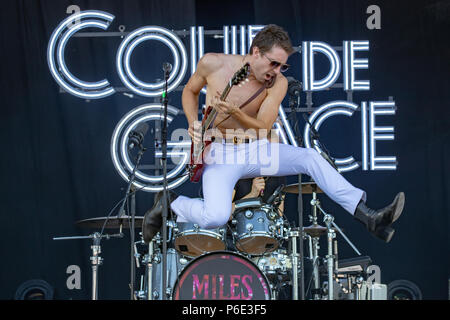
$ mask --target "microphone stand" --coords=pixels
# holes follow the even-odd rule
[[[164,90],[162,94],[162,102],[164,107],[164,111],[163,126],[161,134],[162,134],[162,155],[163,179],[163,201],[162,224],[163,228],[162,233],[162,247],[162,268],[163,272],[162,287],[162,300],[166,300],[167,286],[167,227],[168,207],[167,164],[167,127],[168,105],[168,95],[167,97],[168,80],[170,72],[170,69],[164,66],[163,68],[164,72],[165,85]]]
[[[135,178],[135,173],[140,162],[143,154],[146,150],[142,144],[138,144],[139,150],[137,157],[136,163],[130,176],[126,194],[126,197],[122,203],[121,207],[117,216],[117,218],[121,218],[125,212],[125,205],[131,192],[132,192],[131,219],[130,233],[131,243],[131,261],[130,266],[131,264],[130,277],[131,277],[130,282],[130,299],[135,300],[134,290],[135,272],[135,266],[134,262],[135,254],[134,250],[135,232],[135,194],[132,184]]]
[[[320,141],[319,139],[319,135],[318,133],[313,126],[312,126],[307,117],[304,117],[305,120],[310,127],[310,137],[313,143],[319,147],[323,150],[320,154],[338,173],[340,173],[338,168],[335,163],[334,159],[330,156],[329,152]]]
[[[302,187],[302,175],[300,172],[298,175],[298,213],[299,225],[298,230],[300,231],[296,234],[299,240],[299,253],[297,253],[296,237],[293,237],[293,241],[292,252],[294,264],[293,271],[293,300],[298,300],[298,271],[297,260],[299,256],[301,260],[300,263],[300,300],[305,300],[304,275],[304,265],[303,232],[303,210]],[[297,125],[297,121],[295,121],[294,128],[295,139],[298,141],[298,147],[302,147],[303,143],[303,139],[298,129]],[[294,95],[291,94],[289,100],[289,105],[293,114],[296,114],[295,105]],[[297,103],[299,107],[300,101],[300,96],[298,92],[297,97]]]

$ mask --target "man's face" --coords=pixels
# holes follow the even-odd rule
[[[253,61],[251,65],[251,70],[255,77],[258,81],[262,82],[270,80],[281,72],[282,66],[287,62],[289,55],[281,48],[277,46],[273,46],[270,50],[264,53],[261,52],[258,47],[254,47],[252,55]],[[279,65],[275,67],[275,65],[279,63]]]

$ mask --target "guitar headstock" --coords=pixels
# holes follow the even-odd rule
[[[233,76],[230,81],[230,85],[232,86],[237,85],[241,86],[239,85],[244,81],[246,81],[250,73],[250,67],[249,63],[247,63],[237,71]]]

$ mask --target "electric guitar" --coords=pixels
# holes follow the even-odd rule
[[[200,180],[203,170],[203,155],[206,148],[213,141],[205,141],[205,134],[207,130],[211,128],[217,115],[217,110],[211,106],[208,106],[202,120],[201,127],[201,141],[196,145],[193,139],[192,141],[191,148],[190,164],[188,166],[188,170],[191,182],[197,182]],[[233,86],[238,85],[248,77],[250,72],[250,67],[248,63],[241,68],[237,71],[229,81],[226,87],[220,96],[220,100],[225,101],[230,91]]]

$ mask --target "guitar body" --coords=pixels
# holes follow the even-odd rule
[[[191,152],[189,168],[190,174],[190,180],[195,183],[199,182],[201,178],[203,172],[204,166],[203,161],[204,157],[204,153],[208,145],[212,143],[211,141],[204,141],[203,138],[201,144],[196,146],[193,140],[191,146]],[[213,110],[213,107],[209,106],[206,111],[202,121],[202,129],[206,121],[210,115]],[[196,151],[200,149],[200,152]]]
[[[191,145],[191,149],[190,162],[188,166],[188,170],[190,177],[191,182],[199,182],[201,178],[203,171],[204,167],[203,160],[203,156],[206,149],[212,142],[210,141],[205,141],[205,135],[206,131],[212,127],[215,119],[217,115],[217,111],[212,106],[208,106],[201,123],[201,130],[202,141],[197,145],[192,141]],[[232,87],[232,86],[237,85],[248,77],[249,73],[249,64],[247,63],[233,75],[223,92],[220,98],[224,102]]]

